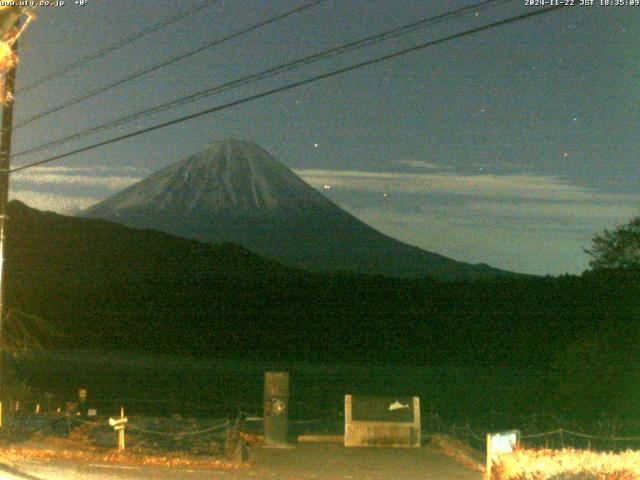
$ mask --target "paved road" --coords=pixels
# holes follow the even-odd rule
[[[300,443],[294,450],[254,449],[251,456],[254,467],[239,478],[295,480],[299,479],[328,480],[446,480],[481,480],[482,476],[480,472],[471,470],[452,460],[434,448],[426,447],[415,449],[369,448],[345,448],[341,445],[328,443],[312,444]]]
[[[299,444],[293,449],[278,449],[256,448],[252,450],[248,468],[235,470],[201,470],[177,468],[115,466],[102,464],[76,464],[60,461],[53,461],[46,463],[24,462],[18,467],[32,477],[8,477],[49,480],[105,480],[109,479],[128,480],[202,480],[206,479],[245,480],[279,479],[284,480],[481,480],[481,473],[467,468],[453,461],[438,451],[430,447],[415,449],[347,449],[337,444]]]
[[[117,466],[97,463],[93,464],[82,464],[59,461],[50,461],[45,463],[41,462],[25,462],[15,468],[13,473],[7,473],[0,469],[0,480],[50,480],[154,480],[210,480],[218,478],[231,480],[226,471],[204,470],[194,470],[182,468],[151,467],[145,466],[136,467],[132,466]],[[22,474],[15,473],[19,469]]]

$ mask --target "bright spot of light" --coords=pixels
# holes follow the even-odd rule
[[[11,28],[5,31],[0,41],[0,74],[4,74],[17,64],[18,60],[15,51],[12,47],[27,27],[31,21],[35,18],[31,10],[25,7],[21,7],[1,6],[2,17],[3,23],[11,24],[18,21],[24,14],[27,17],[20,28]],[[10,93],[6,92],[4,82],[0,87],[0,101],[4,103],[12,99]],[[10,2],[1,2],[4,4]]]
[[[328,190],[332,188],[331,187],[330,185],[324,185],[324,189]]]

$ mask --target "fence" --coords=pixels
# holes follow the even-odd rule
[[[247,434],[243,436],[259,440],[262,435],[263,420],[256,408],[249,412],[237,411],[225,416],[214,415],[210,418],[184,418],[178,414],[159,416],[138,415],[126,406],[127,420],[125,424],[127,448],[175,451],[186,451],[193,454],[213,455],[226,453],[234,444],[232,437],[238,442],[241,430]],[[110,417],[104,415],[106,409],[100,409],[101,415],[88,416],[87,411],[92,410],[95,405],[101,405],[100,401],[88,402],[92,408],[82,408],[84,415],[79,415],[77,402],[68,402],[64,409],[54,402],[39,402],[23,398],[5,412],[5,427],[1,433],[18,440],[27,438],[36,433],[70,438],[74,441],[97,447],[113,448],[120,445],[113,428],[121,426],[123,422],[109,422]],[[289,421],[293,435],[332,433],[343,430],[343,415],[339,409],[318,409],[308,405],[306,416]],[[133,405],[144,405],[151,403],[151,399],[129,399]],[[114,420],[119,420],[118,408],[110,408]],[[163,400],[155,405],[167,405]],[[116,400],[109,400],[109,404],[114,405]],[[243,419],[239,425],[237,418]]]
[[[521,416],[509,423],[501,422],[498,427],[474,426],[468,421],[461,423],[448,423],[439,418],[437,414],[432,414],[431,418],[427,417],[426,421],[430,426],[432,432],[448,434],[466,443],[482,453],[486,448],[486,433],[512,429],[521,430],[520,445],[527,448],[542,448],[555,449],[570,448],[609,451],[618,451],[632,449],[640,449],[640,422],[634,419],[629,419],[625,422],[604,418],[597,421],[587,422],[570,421],[551,414],[538,414],[526,416]]]
[[[522,431],[521,442],[524,447],[547,448],[572,448],[614,451],[630,449],[640,449],[640,419],[622,419],[602,417],[590,422],[570,420],[557,414],[541,413],[522,415],[510,415],[495,411],[484,412],[476,418],[443,417],[428,407],[423,409],[421,428],[426,438],[431,433],[445,433],[460,439],[482,453],[486,447],[485,433],[514,429]],[[176,398],[88,398],[87,404],[96,408],[102,422],[107,413],[116,415],[120,405],[124,405],[132,421],[127,427],[130,434],[144,439],[144,434],[149,437],[141,443],[151,443],[153,438],[175,439],[175,443],[188,443],[187,437],[205,438],[210,428],[221,427],[223,419],[234,419],[239,412],[243,412],[247,420],[244,428],[256,434],[261,434],[262,422],[262,405],[260,396],[247,395],[255,401],[242,404],[236,401],[215,404],[195,399],[191,402]],[[31,417],[31,427],[23,425],[23,429],[33,429],[40,425],[59,434],[73,430],[80,420],[75,415],[65,416],[67,405],[52,396],[35,397],[23,396],[18,403],[7,411],[17,418],[25,415]],[[291,402],[290,425],[292,434],[341,434],[344,430],[343,404],[337,403],[319,409],[318,403],[296,400]],[[161,423],[163,418],[173,419],[174,426]],[[197,420],[180,420],[183,416]],[[220,439],[226,435],[220,432]]]
[[[196,420],[192,419],[137,417],[130,417],[126,424],[127,446],[141,450],[187,451],[196,454],[223,454],[232,425],[228,419]],[[111,448],[117,445],[114,427],[110,425],[108,417],[83,417],[67,415],[31,414],[29,415],[14,415],[6,423],[3,433],[17,440],[37,434],[65,437],[88,446]]]

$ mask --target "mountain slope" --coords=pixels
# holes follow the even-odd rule
[[[137,230],[102,220],[84,219],[35,210],[15,201],[10,203],[7,245],[7,306],[19,313],[18,318],[26,321],[32,314],[59,325],[63,336],[45,339],[58,347],[124,349],[206,354],[229,352],[228,343],[243,333],[255,312],[250,306],[254,295],[262,295],[267,303],[274,294],[272,285],[284,288],[304,274],[257,256],[236,244],[209,245],[150,230]],[[246,342],[251,345],[253,339],[249,335]]]
[[[473,265],[461,262],[402,243],[375,230],[334,204],[255,144],[233,140],[224,140],[213,144],[211,148],[167,167],[81,213],[85,217],[106,219],[139,228],[152,228],[188,238],[211,242],[235,242],[259,254],[289,265],[317,271],[346,270],[361,273],[411,277],[430,275],[445,279],[491,277],[509,273],[481,265]]]

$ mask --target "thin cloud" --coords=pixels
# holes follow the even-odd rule
[[[19,187],[46,185],[64,185],[72,187],[97,187],[114,191],[120,190],[142,179],[144,175],[134,169],[111,169],[102,167],[44,167],[22,171],[12,175],[11,182]]]
[[[487,174],[481,175],[462,175],[451,173],[418,173],[414,174],[394,172],[378,172],[323,170],[296,170],[297,174],[314,187],[321,188],[325,185],[329,185],[333,188],[338,188],[360,192],[381,193],[389,192],[411,194],[451,194],[500,199],[528,199],[546,201],[636,203],[640,202],[640,196],[627,194],[608,194],[597,192],[569,183],[555,176],[549,176],[526,174],[502,175]]]
[[[529,202],[518,203],[510,202],[495,202],[491,201],[478,203],[473,206],[474,211],[483,215],[505,218],[519,218],[536,219],[541,221],[552,222],[567,220],[575,222],[582,222],[593,225],[594,220],[609,222],[613,219],[619,218],[625,220],[638,213],[640,200],[628,202],[624,201],[616,202],[610,200],[603,202],[569,202],[551,203]]]
[[[96,203],[98,199],[90,196],[74,195],[36,191],[34,190],[13,190],[10,195],[11,200],[18,200],[33,208],[45,211],[53,211],[58,213],[71,215]]]
[[[68,166],[63,165],[59,166],[42,166],[34,167],[28,170],[24,170],[14,175],[23,174],[28,172],[37,173],[64,173],[70,175],[80,173],[106,173],[114,175],[127,173],[128,174],[136,174],[144,176],[148,175],[150,172],[146,169],[134,166],[116,166],[118,167],[101,165],[93,166]]]
[[[96,203],[103,197],[121,190],[140,180],[146,176],[146,172],[136,167],[118,167],[96,166],[91,167],[73,166],[44,166],[18,172],[11,176],[10,191],[10,198],[19,200],[34,208],[53,211],[65,214],[73,214]]]
[[[429,170],[444,170],[445,167],[436,163],[419,160],[399,160],[394,164],[416,169]]]

